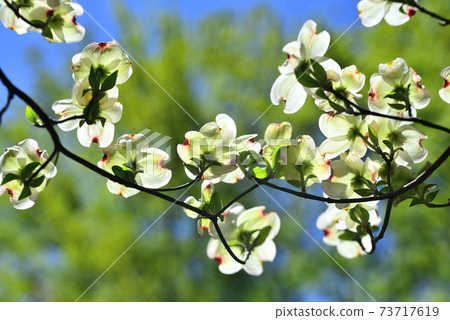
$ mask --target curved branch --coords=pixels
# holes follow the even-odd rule
[[[167,192],[181,190],[190,186],[196,183],[202,179],[198,177],[197,178],[186,183],[175,187],[168,188],[164,188],[156,189],[160,192]]]
[[[228,209],[228,208],[239,200],[259,187],[261,185],[255,182],[255,184],[246,190],[242,193],[237,196],[221,209],[215,216],[219,216]]]
[[[15,86],[6,76],[0,67],[0,79],[10,92],[18,97],[26,103],[37,113],[43,124],[49,133],[54,144],[56,152],[62,153],[69,158],[82,165],[94,172],[110,180],[121,184],[155,196],[162,199],[197,213],[206,218],[213,218],[213,215],[205,211],[187,204],[172,197],[168,196],[153,189],[149,189],[130,182],[114,175],[102,169],[88,161],[80,157],[69,150],[61,143],[59,136],[55,130],[52,121],[39,105],[26,94]]]
[[[362,108],[356,103],[348,99],[340,93],[335,90],[331,88],[323,88],[324,90],[334,94],[337,98],[346,102],[359,111],[359,112],[354,111],[349,113],[356,115],[368,115],[396,120],[403,121],[409,121],[421,124],[428,127],[445,132],[450,134],[450,129],[446,127],[436,124],[420,118],[415,117],[411,117],[407,118],[388,114],[384,114],[376,112],[366,109]]]
[[[439,20],[439,23],[441,26],[445,26],[450,25],[450,19],[445,18],[442,16],[433,12],[432,12],[425,8],[419,5],[418,2],[417,4],[415,1],[413,6],[419,10],[421,12],[430,16],[431,17],[436,19]]]
[[[226,240],[218,224],[218,219],[216,218],[212,219],[210,219],[214,226],[221,241],[225,247],[225,248],[232,258],[239,263],[245,265],[245,261],[242,260],[237,257],[231,249]]]
[[[5,104],[0,111],[0,124],[1,126],[2,118],[4,114],[8,109],[14,96],[14,94],[10,91],[8,91],[8,96]]]
[[[262,184],[274,189],[281,191],[303,198],[322,202],[331,203],[358,203],[389,199],[393,199],[402,194],[421,184],[439,167],[445,162],[450,155],[450,147],[448,147],[440,157],[426,170],[415,179],[404,186],[394,191],[382,194],[378,196],[356,198],[340,199],[336,199],[325,197],[318,196],[310,194],[305,192],[293,190],[288,188],[282,187],[264,180],[262,179],[258,179],[254,177],[250,177],[251,179],[260,184]]]

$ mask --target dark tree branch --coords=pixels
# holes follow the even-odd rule
[[[8,89],[8,96],[6,102],[4,106],[0,111],[0,124],[1,126],[2,118],[4,114],[8,109],[14,96],[14,94],[10,91]]]
[[[12,97],[15,95],[26,103],[34,110],[41,120],[43,125],[49,133],[53,142],[55,148],[52,154],[49,158],[34,175],[37,175],[50,161],[55,155],[61,153],[96,173],[112,181],[123,185],[127,187],[133,188],[180,206],[191,211],[195,212],[201,216],[212,221],[216,229],[220,239],[227,251],[238,263],[245,264],[245,262],[235,256],[223,235],[217,221],[217,217],[201,209],[192,206],[184,202],[164,194],[156,190],[143,187],[114,175],[102,169],[68,150],[61,142],[59,136],[53,127],[54,123],[37,103],[26,94],[15,86],[6,76],[0,67],[0,80],[5,86]]]
[[[415,117],[409,117],[407,118],[388,114],[384,114],[365,109],[360,106],[354,102],[348,99],[340,93],[335,90],[331,88],[322,88],[325,90],[335,95],[339,99],[344,101],[349,104],[353,107],[359,111],[354,111],[348,110],[347,112],[353,115],[368,115],[396,120],[403,121],[409,121],[421,124],[425,126],[445,132],[450,134],[450,129],[446,127]]]
[[[293,190],[288,188],[282,187],[262,179],[258,179],[254,177],[250,176],[251,179],[260,184],[265,185],[271,188],[281,191],[303,198],[327,203],[360,203],[374,201],[379,200],[394,199],[398,196],[405,193],[410,190],[414,188],[422,183],[430,176],[434,173],[434,171],[444,163],[450,155],[450,147],[448,147],[440,157],[426,170],[415,179],[404,186],[394,191],[376,196],[368,197],[355,198],[341,199],[336,199],[325,197],[318,196],[310,194],[305,192]]]
[[[242,198],[256,189],[260,186],[258,183],[256,183],[250,187],[243,192],[237,196],[221,209],[216,215],[217,216],[219,216],[224,212],[232,205]]]
[[[218,224],[218,219],[216,218],[211,220],[214,226],[221,241],[224,245],[227,251],[231,256],[234,260],[241,264],[245,265],[246,262],[238,258],[231,249],[226,240]]]

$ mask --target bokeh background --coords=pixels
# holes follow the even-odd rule
[[[367,77],[376,72],[378,65],[402,56],[421,76],[432,95],[432,103],[418,115],[444,125],[449,125],[448,106],[440,100],[437,93],[443,82],[439,75],[440,71],[450,64],[450,30],[438,26],[436,21],[418,13],[411,22],[399,27],[392,27],[384,23],[368,30],[357,21],[343,36],[338,38],[358,17],[355,1],[327,0],[175,1],[88,1],[79,0],[80,4],[182,105],[202,124],[224,111],[232,116],[238,124],[238,134],[257,133],[262,136],[267,125],[272,122],[291,121],[295,135],[311,134],[319,144],[324,138],[318,131],[317,120],[320,112],[311,99],[296,115],[285,115],[280,106],[273,106],[253,125],[251,124],[270,106],[269,91],[278,74],[277,67],[286,59],[280,48],[295,38],[306,19],[317,20],[320,30],[328,29],[336,43],[327,54],[344,66],[355,64]],[[170,204],[143,194],[126,200],[108,193],[104,180],[61,156],[58,166],[59,174],[40,196],[34,208],[21,212],[11,209],[7,196],[0,197],[0,301],[75,301]],[[262,205],[281,214],[282,228],[277,240],[277,257],[273,263],[264,265],[264,274],[257,278],[242,272],[229,276],[218,273],[216,262],[208,260],[205,252],[208,236],[199,237],[194,221],[186,217],[180,208],[172,207],[79,301],[370,301],[369,297],[261,190],[242,200],[247,207]],[[449,213],[447,209],[408,208],[408,203],[403,203],[393,211],[389,230],[374,255],[352,260],[341,258],[333,247],[324,247],[377,301],[441,301],[450,299]],[[25,90],[50,113],[53,101],[70,97],[72,84],[70,59],[90,42],[112,40],[86,13],[78,21],[86,27],[87,33],[82,44],[47,44],[38,34],[30,33],[22,36],[0,27],[0,66],[17,86]],[[135,64],[132,78],[120,88],[120,99],[124,106],[124,117],[117,126],[116,136],[126,133],[136,133],[146,128],[171,136],[173,160],[167,165],[174,171],[173,186],[187,181],[175,151],[176,144],[184,141],[184,132],[199,128],[155,83],[146,73]],[[9,147],[28,137],[37,138],[42,148],[51,149],[52,145],[45,132],[29,125],[24,118],[25,105],[16,100],[3,120],[0,135],[0,148]],[[317,241],[321,242],[322,234],[315,228],[315,221],[325,205],[269,191]],[[448,137],[427,128],[428,140],[423,143],[429,150],[429,158],[432,162],[449,143]],[[100,148],[81,148],[72,132],[61,134],[65,143],[78,153],[96,163],[102,156]],[[430,180],[443,188],[436,201],[444,202],[448,196],[449,165],[445,163]],[[450,16],[450,1],[423,0],[423,6]],[[222,199],[231,199],[238,191],[247,187],[246,181],[234,186],[220,185]],[[200,196],[199,185],[185,195]],[[5,89],[0,87],[0,99],[5,99]]]

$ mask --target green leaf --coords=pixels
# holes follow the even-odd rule
[[[48,39],[53,39],[53,34],[50,27],[48,26],[47,25],[44,29],[43,28],[41,33],[42,35],[43,36]]]
[[[264,168],[256,167],[253,169],[253,173],[255,177],[259,179],[263,179],[267,177],[268,175],[268,171],[267,173],[268,168]]]
[[[317,89],[315,93],[316,93],[316,95],[323,99],[328,100],[328,96],[326,94],[324,89],[322,88],[318,88],[320,89]]]
[[[30,21],[34,27],[39,28],[41,29],[45,27],[45,22],[40,20],[34,19]]]
[[[402,104],[394,103],[389,103],[388,105],[393,108],[397,110],[402,110],[406,108],[406,105]]]
[[[343,240],[352,241],[356,240],[358,238],[358,234],[354,232],[348,231],[350,230],[345,230],[340,236],[339,234],[339,239]]]
[[[365,235],[367,234],[367,230],[364,226],[360,225],[359,225],[355,228],[357,229],[357,233],[360,237]]]
[[[45,176],[41,176],[41,177],[36,178],[32,180],[29,184],[29,186],[33,188],[37,188],[42,185],[42,184],[45,180]]]
[[[93,89],[89,88],[88,89],[84,89],[82,93],[82,97],[83,97],[89,92]]]
[[[327,81],[327,74],[324,68],[316,61],[312,61],[312,65],[315,77],[320,83],[326,83]]]
[[[328,101],[331,107],[335,110],[340,113],[346,112],[346,108],[334,102],[329,99],[328,100]]]
[[[23,189],[20,195],[18,200],[20,201],[28,197],[32,194],[31,190],[29,186],[24,185]]]
[[[352,210],[354,209],[348,211],[349,215],[349,217],[350,217],[352,221],[359,223],[361,223],[361,222],[357,216],[356,214],[356,210]]]
[[[200,172],[199,168],[196,166],[188,164],[184,164],[184,165],[189,171],[190,172],[194,175],[197,176]]]
[[[89,76],[89,83],[92,88],[94,92],[98,92],[98,91],[100,84],[100,79],[98,79],[97,74],[97,73],[92,65],[91,66]]]
[[[376,146],[378,146],[379,143],[377,134],[374,129],[370,126],[368,126],[368,129],[369,137],[372,143]]]
[[[127,180],[131,182],[134,182],[135,178],[135,174],[134,174],[133,170],[127,167],[121,167],[122,171],[125,175]]]
[[[37,167],[41,165],[41,163],[39,162],[31,162],[33,163],[29,163],[24,169],[22,169],[21,175],[23,179],[26,179],[31,176],[33,172]]]
[[[112,169],[113,172],[115,176],[116,176],[127,181],[135,183],[134,182],[134,172],[130,169],[126,167],[123,168],[119,166],[113,166]]]
[[[387,182],[382,180],[381,180],[377,182],[376,183],[376,187],[379,187],[387,185]]]
[[[39,117],[37,113],[29,106],[27,106],[25,112],[26,118],[31,124],[35,125],[39,121]]]
[[[394,148],[392,144],[389,140],[385,140],[381,141],[387,146],[385,147],[388,147],[392,152]]]
[[[410,204],[410,208],[411,207],[422,204],[424,203],[422,199],[417,198],[413,198],[413,199]]]
[[[15,174],[10,173],[6,175],[5,176],[2,181],[1,184],[2,185],[4,185],[14,180],[21,180],[20,176],[19,176]]]
[[[405,101],[405,96],[403,94],[396,92],[392,92],[394,93],[389,94],[384,97],[385,98],[401,101]]]
[[[267,238],[272,228],[272,226],[268,226],[260,230],[258,235],[253,242],[251,246],[251,249],[253,249],[263,244]]]
[[[374,191],[373,190],[365,189],[357,189],[355,190],[354,191],[354,192],[363,197],[365,197],[373,195]]]
[[[113,88],[116,84],[118,74],[118,70],[116,70],[116,71],[107,77],[104,81],[101,87],[101,91],[105,92]]]
[[[222,202],[218,193],[217,192],[213,192],[211,196],[211,198],[209,206],[210,213],[215,214],[221,210],[222,206]]]
[[[298,81],[300,81],[298,82],[304,86],[304,87],[315,88],[321,87],[321,84],[316,80],[307,74],[296,71],[295,73]]]
[[[102,117],[98,117],[100,118],[97,118],[98,121],[99,119],[101,123],[104,128],[106,122],[106,118]]]
[[[363,224],[368,224],[370,216],[369,211],[364,208],[360,206],[358,206],[358,212],[360,219]]]
[[[440,190],[436,190],[436,191],[431,192],[426,196],[426,200],[428,204],[429,203],[433,201],[437,195],[439,191]]]

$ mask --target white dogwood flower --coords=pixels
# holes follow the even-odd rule
[[[219,114],[213,122],[206,123],[199,131],[190,131],[185,134],[185,143],[177,145],[177,151],[180,158],[185,164],[192,166],[201,167],[206,165],[209,168],[203,172],[203,179],[211,180],[215,183],[224,179],[232,183],[234,178],[237,178],[236,183],[242,175],[240,173],[235,177],[225,175],[237,170],[237,161],[240,152],[251,150],[255,150],[259,151],[261,147],[258,143],[254,142],[255,135],[245,135],[236,138],[237,130],[234,120],[229,116],[225,114]],[[186,168],[186,172],[189,177],[193,179],[197,177]]]
[[[315,60],[315,63],[320,63],[327,72],[328,79],[338,80],[340,76],[340,68],[338,64],[331,59],[322,57],[328,49],[330,41],[330,35],[327,31],[317,32],[317,25],[313,20],[308,20],[301,29],[297,40],[289,43],[284,46],[283,50],[287,55],[287,59],[279,69],[281,74],[275,81],[271,90],[271,100],[274,105],[278,105],[281,101],[285,102],[284,112],[289,114],[294,113],[300,109],[304,104],[307,96],[307,92],[303,86],[299,83],[295,72],[305,73],[310,67],[311,59]]]
[[[249,253],[250,255],[244,266],[235,261],[227,251],[225,247],[221,242],[216,234],[217,230],[213,229],[215,236],[210,239],[207,248],[207,254],[210,259],[216,260],[219,264],[219,271],[225,274],[232,274],[244,269],[248,274],[256,276],[260,275],[263,271],[263,262],[269,262],[273,261],[276,255],[276,247],[273,240],[278,233],[280,228],[280,220],[277,214],[273,212],[266,214],[264,211],[266,207],[256,207],[251,209],[245,210],[242,205],[236,203],[224,213],[224,223],[220,226],[225,238],[236,256],[244,261]],[[259,237],[265,231],[264,237]]]
[[[81,82],[89,76],[92,67],[102,82],[110,75],[117,71],[118,73],[116,84],[121,84],[127,81],[130,77],[132,73],[132,63],[128,56],[117,42],[112,41],[107,43],[103,42],[99,43],[93,43],[86,46],[82,52],[75,55],[72,59],[72,65],[73,77],[76,82]]]
[[[322,189],[329,197],[337,199],[356,198],[361,197],[354,191],[366,187],[365,181],[367,180],[374,183],[378,180],[378,171],[380,167],[380,163],[378,161],[374,161],[367,157],[365,161],[364,161],[359,158],[349,154],[341,154],[341,159],[332,161],[331,164],[331,175],[330,179],[322,181]],[[340,210],[349,206],[349,204],[335,204]]]
[[[358,99],[363,97],[359,92],[364,86],[365,81],[366,77],[357,69],[355,65],[353,65],[342,69],[340,79],[337,81],[332,81],[332,85],[333,89],[347,99],[353,102],[355,98]],[[315,104],[321,109],[325,111],[333,111],[333,108],[330,104],[328,100],[316,96]],[[343,101],[334,94],[327,91],[325,93],[329,99],[333,102],[345,107]]]
[[[420,84],[421,78],[413,69],[408,67],[407,63],[402,58],[398,58],[388,63],[379,65],[379,73],[373,74],[370,80],[370,90],[368,103],[370,110],[386,114],[389,113],[406,113],[405,108],[393,108],[392,103],[395,107],[399,104],[404,104],[404,101],[399,100],[396,96],[403,96],[407,98],[411,106],[411,114],[415,116],[415,109],[421,109],[426,107],[430,101],[430,94],[426,88]],[[389,98],[388,95],[393,95],[393,98]]]
[[[356,233],[358,223],[351,219],[349,212],[353,210],[356,211],[360,207],[366,210],[369,214],[368,222],[370,226],[378,226],[381,220],[377,212],[377,205],[378,201],[374,201],[356,205],[357,207],[350,209],[340,209],[334,204],[328,204],[327,210],[318,217],[316,224],[318,229],[322,230],[324,233],[323,242],[332,246],[336,246],[339,254],[346,258],[351,259],[366,254],[366,253],[357,241],[345,240],[340,239],[339,236],[344,234],[345,229]],[[361,241],[366,251],[370,251],[372,248],[371,240],[369,235],[365,235],[361,237]]]
[[[121,119],[123,107],[118,100],[118,89],[116,86],[105,92],[104,97],[98,101],[98,111],[94,113],[92,112],[87,113],[86,108],[94,108],[92,91],[89,91],[90,87],[88,79],[84,79],[81,83],[75,83],[72,93],[72,99],[66,99],[55,102],[51,109],[59,116],[59,120],[64,122],[58,124],[61,130],[66,131],[71,131],[77,128],[77,134],[79,142],[85,147],[89,147],[94,143],[98,143],[100,148],[104,148],[110,145],[114,138],[115,124]],[[72,120],[64,121],[71,117],[87,115],[85,118],[79,118]],[[91,119],[87,119],[88,113]]]
[[[99,167],[124,179],[143,187],[153,189],[160,188],[168,184],[172,176],[172,171],[164,167],[165,162],[169,161],[169,155],[160,149],[149,147],[148,142],[144,135],[140,134],[126,134],[118,138],[117,144],[112,145],[104,149],[104,158],[97,163]],[[124,186],[118,183],[108,180],[107,184],[108,190],[112,193],[125,197],[129,197],[138,193],[138,190]]]
[[[379,117],[369,117],[366,119],[370,122],[370,126],[374,129],[377,134],[381,149],[385,152],[389,152],[389,148],[381,141],[388,140],[396,150],[400,148],[402,149],[397,151],[395,161],[399,164],[404,165],[422,162],[427,157],[428,153],[427,149],[422,146],[421,142],[427,139],[427,135],[407,122],[390,119]]]
[[[441,76],[444,80],[444,87],[439,90],[439,94],[440,96],[445,102],[450,104],[450,66],[448,67],[447,67],[441,72]]]
[[[286,181],[295,186],[301,188],[309,186],[315,183],[319,183],[329,178],[330,176],[330,168],[328,163],[320,154],[313,139],[309,135],[298,136],[296,141],[286,148],[286,152],[281,152],[282,171]]]
[[[57,172],[56,167],[50,162],[40,170],[41,165],[45,163],[49,157],[45,150],[40,150],[36,141],[32,139],[26,139],[16,146],[6,149],[5,153],[0,158],[0,166],[1,170],[0,175],[0,195],[6,193],[10,195],[10,202],[13,207],[20,210],[29,209],[35,204],[39,193],[45,189],[49,179],[53,178]],[[36,176],[31,179],[38,169],[40,171]]]
[[[9,2],[19,10],[20,15],[34,25],[33,27],[19,17],[5,4],[4,0],[0,0],[0,18],[6,27],[14,30],[20,34],[26,33],[28,31],[35,31],[40,32],[49,42],[64,42],[69,43],[78,42],[83,39],[85,32],[85,28],[76,22],[76,17],[83,14],[83,9],[79,4],[66,0],[24,0]]]
[[[409,5],[400,2],[389,0],[363,0],[358,3],[358,7],[359,15],[361,19],[362,23],[366,27],[371,27],[377,25],[384,18],[386,22],[390,25],[395,26],[401,25],[405,23],[416,13],[417,9]]]
[[[319,148],[322,155],[327,159],[332,159],[338,156],[347,150],[352,154],[361,159],[367,152],[367,146],[361,136],[368,137],[368,128],[367,121],[360,116],[352,116],[344,114],[332,115],[334,114],[323,114],[319,119],[319,127],[321,131],[327,138]]]

